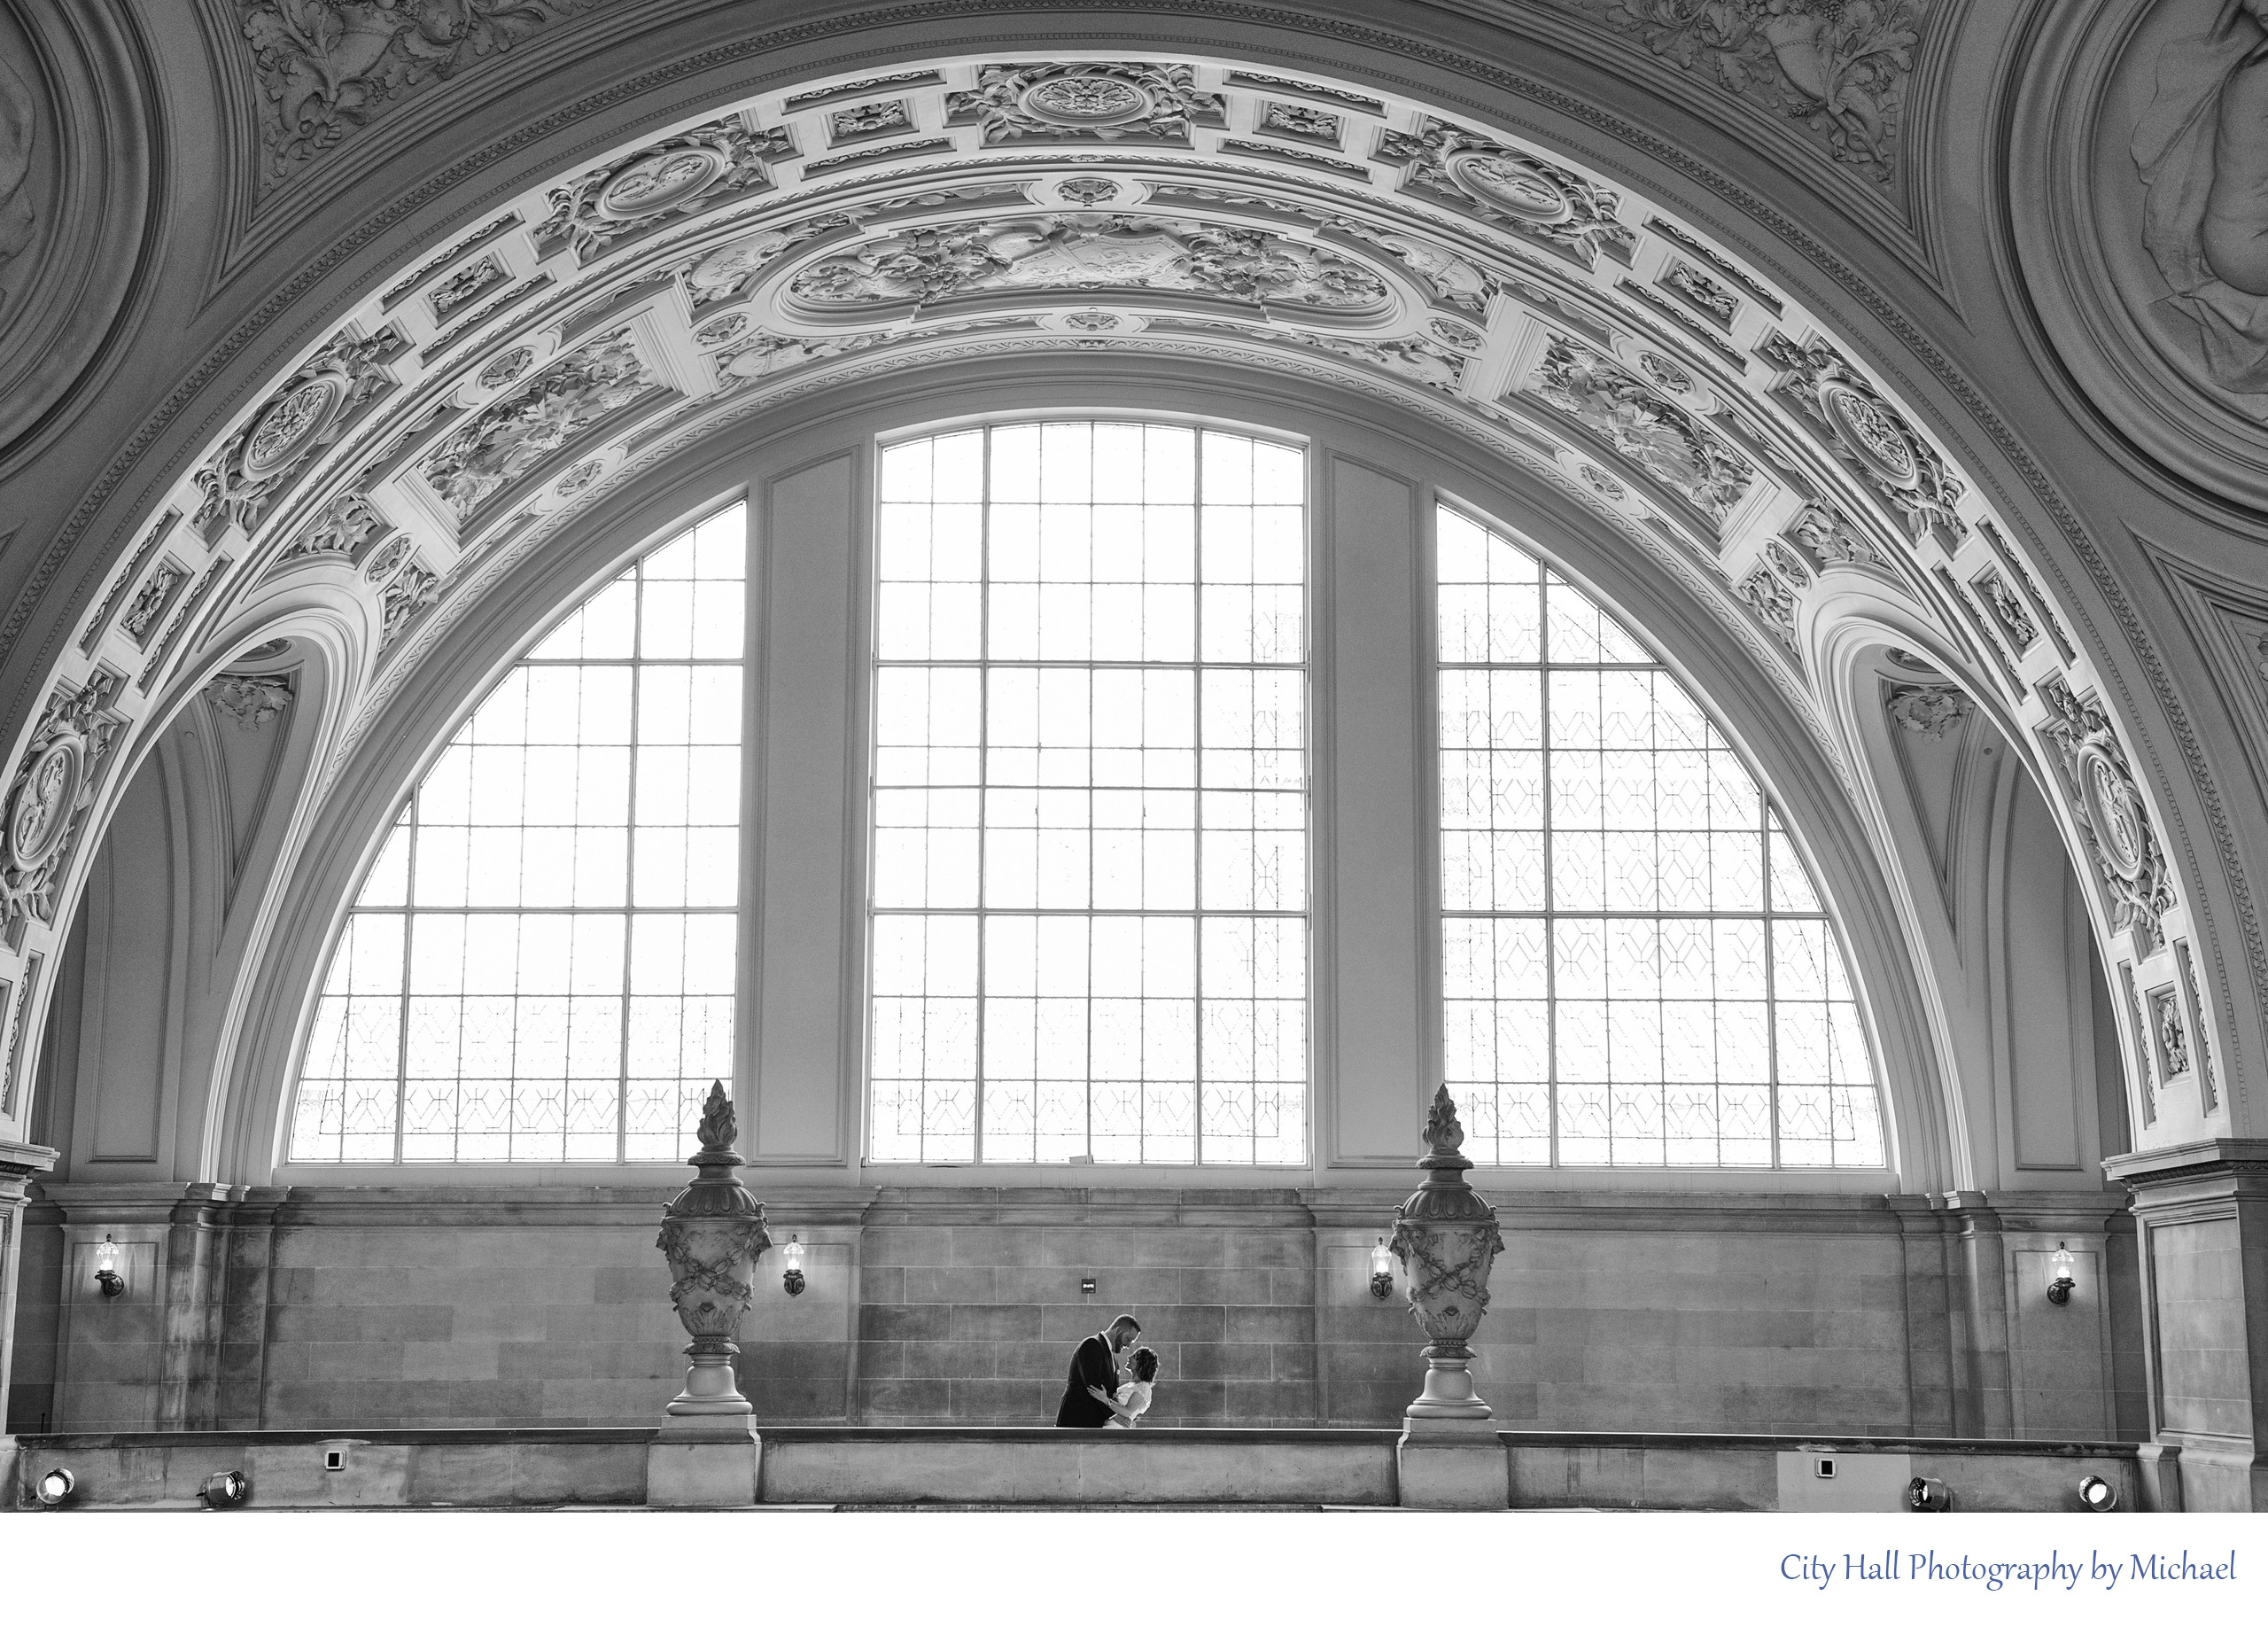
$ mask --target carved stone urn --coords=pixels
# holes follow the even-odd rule
[[[1430,1152],[1418,1164],[1426,1174],[1425,1184],[1398,1208],[1389,1247],[1404,1268],[1409,1282],[1406,1296],[1412,1315],[1427,1335],[1427,1371],[1422,1393],[1405,1411],[1410,1421],[1487,1421],[1492,1413],[1475,1392],[1469,1370],[1471,1340],[1489,1302],[1487,1281],[1494,1258],[1504,1247],[1494,1211],[1469,1187],[1464,1173],[1473,1164],[1458,1151],[1464,1135],[1446,1086],[1440,1087],[1427,1116],[1425,1138]]]
[[[733,1364],[740,1323],[751,1304],[757,1260],[770,1245],[763,1206],[733,1172],[744,1161],[734,1148],[738,1128],[731,1102],[720,1081],[713,1083],[696,1130],[702,1148],[688,1160],[697,1172],[695,1179],[667,1206],[657,1242],[672,1272],[672,1304],[692,1340],[685,1352],[692,1360],[683,1390],[665,1409],[674,1418],[729,1420],[751,1414],[752,1405],[738,1390]]]

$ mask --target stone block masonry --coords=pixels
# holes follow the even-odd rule
[[[638,1426],[653,1422],[683,1376],[683,1345],[655,1231],[674,1187],[302,1187],[204,1196],[196,1249],[160,1263],[199,1315],[161,1318],[131,1296],[108,1304],[72,1270],[68,1236],[112,1225],[125,1195],[56,1184],[30,1207],[12,1422],[19,1431],[180,1428],[360,1429]],[[767,1254],[742,1330],[738,1380],[761,1423],[997,1427],[1052,1424],[1074,1344],[1122,1311],[1136,1315],[1161,1363],[1150,1428],[1395,1428],[1422,1380],[1421,1335],[1400,1300],[1368,1293],[1369,1251],[1402,1191],[1300,1188],[793,1187],[756,1173],[774,1239],[804,1242],[807,1291],[788,1296]],[[1506,1234],[1472,1366],[1480,1393],[1504,1428],[2116,1438],[2101,1388],[2043,1382],[2091,1359],[2108,1376],[2141,1365],[2127,1349],[1972,1348],[1978,1319],[1946,1313],[2002,1284],[1955,1281],[1964,1252],[1944,1247],[1939,1211],[1924,1201],[1867,1195],[1490,1192]],[[1993,1428],[1988,1402],[2014,1382],[2032,1397],[2022,1420]],[[2069,1340],[2096,1325],[2065,1316],[2054,1325]],[[191,1234],[151,1229],[153,1252]],[[164,1211],[157,1188],[134,1203]]]

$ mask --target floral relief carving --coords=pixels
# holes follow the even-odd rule
[[[417,612],[436,602],[439,596],[440,580],[435,572],[416,563],[410,563],[397,572],[382,590],[380,654],[385,653]]]
[[[1569,416],[1713,518],[1722,519],[1741,501],[1755,478],[1755,470],[1737,450],[1682,409],[1661,399],[1647,385],[1600,354],[1564,337],[1554,336],[1528,388],[1544,404]]]
[[[831,111],[827,116],[829,136],[834,143],[855,141],[914,127],[907,103],[901,99],[870,103]]]
[[[253,732],[286,712],[293,698],[292,681],[283,675],[252,675],[223,674],[206,687],[205,697],[213,708],[234,719],[238,728]]]
[[[1819,339],[1806,346],[1776,331],[1757,347],[1758,355],[1788,377],[1774,390],[1842,461],[1900,514],[1908,533],[1917,540],[1933,535],[1950,549],[1966,536],[1968,528],[1956,510],[1966,488],[1932,449],[1831,345]]]
[[[1290,104],[1271,101],[1266,104],[1257,128],[1263,134],[1276,134],[1297,139],[1316,141],[1336,146],[1340,144],[1344,121],[1340,114]]]
[[[435,321],[442,321],[499,284],[508,280],[509,275],[501,261],[492,257],[484,257],[455,270],[435,284],[429,296]]]
[[[1895,685],[1887,692],[1885,710],[1891,721],[1904,731],[1942,739],[1969,718],[1975,707],[1964,692],[1951,685]]]
[[[60,688],[49,698],[0,806],[0,930],[12,947],[19,946],[29,922],[53,922],[56,891],[109,755],[125,723],[112,708],[123,680],[107,670],[99,671],[82,686]]]
[[[1815,500],[1808,502],[1782,532],[1789,541],[1807,551],[1821,568],[1832,565],[1881,565],[1884,563],[1877,550],[1839,510],[1826,502]]]
[[[1661,276],[1662,284],[1682,296],[1721,325],[1729,326],[1739,307],[1738,297],[1683,261],[1674,261]]]
[[[243,35],[249,45],[261,99],[260,129],[271,180],[340,141],[394,100],[426,83],[444,80],[508,49],[558,19],[589,9],[597,0],[240,0]]]
[[[188,580],[189,572],[168,559],[159,564],[121,618],[120,626],[137,645],[146,645],[151,633],[181,584]]]
[[[2093,700],[2078,697],[2060,678],[2051,678],[2038,689],[2051,715],[2040,730],[2062,767],[2066,793],[2109,901],[2112,930],[2132,932],[2137,957],[2145,957],[2163,946],[2163,916],[2175,903],[2170,866],[2123,750],[2103,709]]]
[[[244,428],[229,438],[214,459],[193,477],[205,497],[190,523],[210,541],[231,520],[249,533],[312,454],[335,442],[359,409],[393,382],[383,365],[403,347],[400,337],[389,328],[365,339],[339,335],[291,376]]]
[[[926,303],[959,294],[1005,289],[1091,291],[1116,286],[1197,292],[1239,302],[1302,305],[1343,309],[1383,307],[1389,289],[1378,274],[1337,253],[1259,229],[1146,216],[1048,215],[1000,222],[975,222],[916,230],[866,244],[819,261],[796,275],[789,287],[796,299],[820,307],[901,300]]]
[[[384,530],[387,523],[362,493],[352,490],[335,498],[294,540],[280,557],[285,560],[329,554],[351,555],[372,536]]]
[[[1749,572],[1739,581],[1736,590],[1741,598],[1757,611],[1790,654],[1801,655],[1798,625],[1799,596],[1813,580],[1811,571],[1793,549],[1783,541],[1775,539],[1767,541]]]
[[[1404,164],[1403,190],[1454,203],[1487,222],[1545,245],[1588,266],[1603,253],[1627,264],[1635,243],[1635,234],[1618,219],[1621,195],[1586,181],[1571,171],[1442,121],[1428,118],[1416,135],[1392,130],[1382,135],[1374,156],[1380,160]]]
[[[1915,55],[1929,0],[1560,0],[1642,40],[1647,49],[1691,72],[1706,74],[1732,95],[1801,124],[1821,141],[1835,159],[1878,183],[1889,181],[1896,168],[1898,136]]]
[[[2007,635],[2015,652],[2021,655],[2039,639],[2039,631],[2027,606],[2004,577],[1989,573],[1977,579],[1974,585],[1992,612],[1994,619]]]
[[[2169,1083],[2190,1071],[2191,1063],[2186,1028],[2175,992],[2170,988],[2153,992],[2149,997],[2153,1031],[2157,1044],[2162,1075]]]
[[[628,329],[604,335],[542,370],[509,395],[483,409],[462,427],[449,434],[420,467],[421,475],[462,520],[468,519],[484,501],[602,420],[659,387],[659,380],[644,361]]]
[[[990,65],[980,67],[975,89],[950,93],[946,100],[949,123],[979,125],[984,146],[1033,141],[1092,140],[1188,144],[1192,124],[1219,127],[1226,121],[1221,97],[1197,89],[1193,69],[1184,65],[1139,62]]]
[[[759,231],[703,253],[680,268],[680,276],[695,312],[741,297],[758,276],[788,250],[830,232],[854,227],[865,212],[838,212],[821,214],[781,228]]]
[[[542,253],[571,246],[581,263],[587,263],[624,240],[732,199],[771,190],[768,161],[795,155],[796,149],[786,128],[752,131],[737,117],[726,117],[669,136],[550,192],[551,214],[533,228],[532,237]]]

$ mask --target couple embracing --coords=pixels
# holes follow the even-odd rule
[[[1103,1332],[1087,1336],[1076,1350],[1056,1422],[1059,1428],[1134,1428],[1138,1418],[1150,1407],[1158,1361],[1157,1353],[1145,1346],[1132,1350],[1125,1372],[1120,1369],[1119,1356],[1139,1336],[1139,1324],[1130,1315],[1118,1315]]]

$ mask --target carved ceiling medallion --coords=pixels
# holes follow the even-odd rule
[[[613,174],[600,190],[593,206],[597,214],[611,220],[633,221],[675,208],[696,195],[730,167],[730,159],[717,147],[696,144],[676,152],[645,156]]]
[[[1480,201],[1492,206],[1518,219],[1538,225],[1554,225],[1573,219],[1576,208],[1569,195],[1538,163],[1500,152],[1465,151],[1451,154],[1443,167],[1452,181]]]

